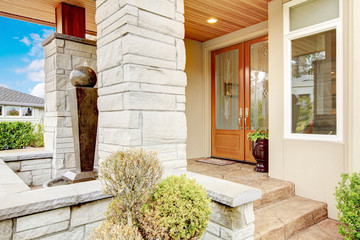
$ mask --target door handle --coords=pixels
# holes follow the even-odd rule
[[[247,124],[247,120],[249,116],[249,111],[248,107],[246,107],[245,112],[245,127],[247,131],[249,129]]]
[[[238,120],[239,120],[240,130],[244,129],[243,128],[242,124],[243,112],[243,108],[240,108],[240,115],[239,113],[240,116]]]

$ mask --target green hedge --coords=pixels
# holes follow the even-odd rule
[[[33,147],[41,147],[44,145],[43,140],[43,129],[44,129],[42,124],[33,124],[30,122],[0,122],[0,150],[5,150],[7,145],[7,149],[18,149],[30,146]]]

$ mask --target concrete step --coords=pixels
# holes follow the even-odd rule
[[[336,221],[331,219],[326,219],[302,231],[295,234],[291,237],[286,240],[339,240],[343,239],[342,236],[338,233],[338,229],[337,224],[340,224]]]
[[[304,198],[297,196],[295,196],[266,206],[255,210],[255,240],[269,240],[267,239],[286,240],[296,233],[312,226],[327,218],[327,205],[324,203]]]
[[[246,182],[241,180],[237,179],[237,177],[231,176],[224,176],[223,180],[224,179],[230,181],[241,183],[246,185],[260,189],[262,192],[262,198],[254,202],[254,209],[258,209],[268,205],[295,196],[295,184],[291,182],[281,180],[272,178],[260,179],[255,179]]]
[[[269,205],[289,198],[295,196],[295,184],[291,182],[281,180],[277,179],[269,178],[270,179],[263,180],[259,182],[259,184],[254,183],[250,185],[250,186],[258,188],[262,190],[262,198],[254,202],[254,210],[264,207]]]
[[[262,198],[254,202],[254,210],[282,200],[289,198],[294,196],[295,190],[295,185],[290,182],[277,179],[269,178],[267,173],[260,173],[254,171],[254,165],[244,164],[238,163],[230,165],[220,166],[198,162],[194,159],[188,161],[188,170],[194,172],[230,181],[246,185],[257,188],[262,190]]]

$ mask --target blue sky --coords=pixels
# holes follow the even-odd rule
[[[43,97],[44,90],[43,55],[43,51],[41,45],[42,41],[55,30],[54,28],[7,18],[3,17],[0,17],[0,27],[1,31],[0,44],[0,86],[4,86],[19,91],[37,96]]]

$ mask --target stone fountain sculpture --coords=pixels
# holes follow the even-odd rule
[[[68,90],[73,136],[75,151],[76,170],[66,172],[62,177],[73,182],[79,182],[94,179],[97,177],[97,171],[94,171],[94,166],[96,142],[98,119],[98,112],[97,103],[98,95],[97,88],[93,88],[96,85],[97,79],[96,73],[90,68],[85,66],[80,66],[73,70],[70,75],[71,84],[75,87]]]

